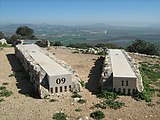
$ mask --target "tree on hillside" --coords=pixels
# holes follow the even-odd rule
[[[70,44],[66,46],[68,47],[77,48],[83,49],[92,48],[93,46],[89,44],[85,43],[78,43],[74,44]]]
[[[131,45],[127,47],[127,51],[132,52],[137,52],[143,54],[154,55],[158,55],[158,48],[155,44],[148,42],[145,41],[141,39],[136,39],[138,40],[133,41]]]
[[[9,39],[6,41],[10,44],[16,45],[18,43],[18,39],[20,39],[20,36],[14,34],[14,35],[11,36],[10,39]]]
[[[54,46],[63,46],[63,44],[59,41],[55,41]]]
[[[26,26],[21,26],[17,28],[16,33],[18,35],[25,36],[30,38],[32,36],[33,38],[34,30]]]
[[[3,39],[5,37],[3,33],[0,31],[0,39]]]

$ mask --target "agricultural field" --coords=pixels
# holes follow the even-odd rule
[[[65,45],[67,45],[71,43],[87,43],[95,45],[95,44],[100,43],[113,43],[119,46],[120,47],[126,47],[131,44],[133,40],[140,39],[154,43],[160,46],[160,36],[159,34],[160,28],[150,27],[151,26],[141,27],[131,27],[115,26],[104,24],[99,23],[99,24],[79,25],[73,25],[69,26],[65,25],[59,25],[39,24],[40,25],[33,24],[23,24],[33,29],[36,36],[40,39],[44,39],[52,41],[60,41]],[[9,25],[1,25],[0,28],[3,33],[7,36],[10,36],[14,34],[16,30],[20,25],[18,24],[13,24]]]

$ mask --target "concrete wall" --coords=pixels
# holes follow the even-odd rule
[[[48,77],[50,89],[51,94],[52,93],[59,93],[71,91],[70,87],[71,87],[72,83],[71,79],[72,81],[71,75],[69,75],[65,74],[67,75],[54,76]],[[56,90],[57,88],[57,92]],[[62,92],[61,90],[62,88]]]
[[[136,80],[137,82],[136,78],[125,78],[119,77],[121,78],[115,77],[113,77],[113,91],[120,92],[126,94],[131,94],[136,91],[137,87],[136,89]],[[125,88],[125,92],[124,90]]]

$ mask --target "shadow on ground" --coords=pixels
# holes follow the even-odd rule
[[[88,77],[89,79],[87,84],[86,85],[86,89],[87,89],[93,94],[98,94],[100,91],[99,81],[100,81],[102,70],[102,66],[104,58],[102,57],[98,58],[95,62],[94,65],[90,71],[90,73]]]
[[[39,98],[38,94],[34,91],[34,89],[33,85],[30,83],[29,78],[30,80],[29,76],[25,71],[23,67],[16,56],[14,55],[16,54],[8,54],[6,55],[12,68],[13,74],[15,77],[17,82],[16,85],[19,90],[20,88],[19,93],[35,98]]]

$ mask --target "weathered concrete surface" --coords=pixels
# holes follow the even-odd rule
[[[24,68],[29,74],[30,78],[30,82],[32,82],[34,84],[35,90],[39,92],[41,98],[43,98],[48,95],[51,95],[50,91],[49,93],[48,81],[45,77],[47,73],[46,72],[33,58],[23,47],[23,45],[17,45],[15,48],[15,53],[17,57],[20,61],[24,67]],[[77,74],[76,74],[74,69],[73,69],[63,61],[62,61],[58,59],[54,56],[49,53],[48,52],[41,49],[36,45],[37,49],[42,53],[50,58],[61,66],[68,70],[72,75],[72,86],[71,90],[76,92],[80,91],[80,85],[79,80],[80,80]],[[42,57],[43,59],[43,56]]]
[[[105,59],[103,65],[102,74],[101,78],[100,83],[102,90],[108,89],[109,90],[113,90],[113,71],[111,65],[112,67],[111,61],[111,59],[108,53],[107,55],[106,54]],[[139,69],[138,63],[135,62],[133,58],[128,55],[127,52],[126,52],[123,50],[121,50],[125,57],[127,61],[131,67],[133,71],[137,78],[136,81],[136,88],[138,92],[142,92],[144,87],[143,86],[142,79]],[[108,52],[109,54],[109,51],[107,51]]]

